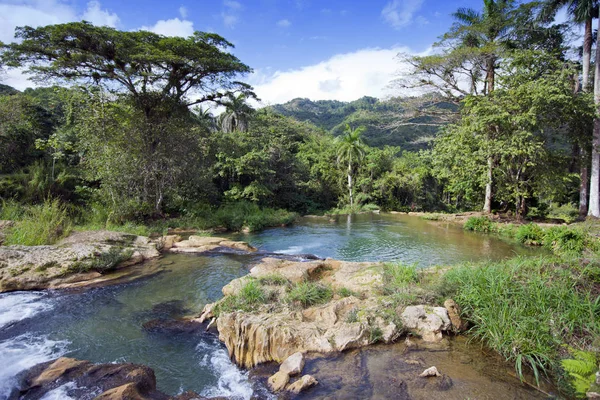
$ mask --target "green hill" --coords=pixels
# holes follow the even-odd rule
[[[367,144],[375,147],[392,146],[400,146],[402,149],[412,151],[426,148],[435,137],[440,128],[441,120],[437,117],[422,115],[418,111],[411,119],[407,109],[407,103],[417,99],[421,105],[418,109],[423,112],[424,106],[433,104],[436,100],[433,96],[425,98],[414,99],[408,98],[394,98],[384,101],[371,97],[364,97],[352,102],[345,102],[333,100],[325,100],[313,101],[303,98],[294,99],[284,104],[275,105],[270,107],[274,112],[303,121],[309,121],[317,126],[329,131],[336,136],[342,133],[347,123],[354,127],[365,126],[364,138]],[[454,110],[453,106],[447,103],[440,103],[435,106],[434,110]],[[400,119],[404,124],[396,124]]]

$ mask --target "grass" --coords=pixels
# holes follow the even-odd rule
[[[72,227],[67,208],[57,200],[47,200],[41,204],[23,207],[22,211],[17,210],[17,207],[13,204],[3,202],[2,217],[12,217],[16,222],[14,226],[9,229],[5,240],[5,244],[10,245],[25,245],[29,246],[53,244],[70,233]]]
[[[594,231],[597,227],[588,223],[569,226],[555,226],[548,228],[543,228],[537,224],[531,223],[517,226],[512,224],[503,224],[493,222],[486,217],[471,217],[465,222],[464,229],[480,232],[493,233],[506,237],[514,239],[523,244],[530,245],[543,246],[557,255],[562,256],[577,257],[591,253],[598,253],[600,250],[600,241]]]
[[[480,217],[471,217],[465,222],[464,227],[465,230],[487,233],[491,232],[493,228],[493,222],[487,217],[484,216]]]
[[[299,303],[305,308],[313,305],[325,303],[332,299],[333,295],[333,290],[329,287],[321,284],[310,282],[301,282],[303,283],[298,283],[293,286],[287,295],[287,300],[292,303]]]
[[[282,286],[288,285],[290,283],[288,279],[287,279],[281,275],[273,273],[272,274],[268,274],[264,276],[257,278],[258,282],[263,285],[267,285]]]
[[[347,288],[343,287],[337,290],[336,293],[342,298],[353,296],[359,298],[360,296],[360,294]]]
[[[400,263],[385,263],[383,266],[384,291],[388,293],[394,292],[398,289],[404,288],[408,285],[418,283],[420,279],[420,275],[416,264],[408,265]]]
[[[217,316],[221,314],[236,311],[251,311],[261,304],[268,302],[270,298],[258,280],[254,279],[250,279],[243,285],[238,294],[227,296],[216,305],[215,314]]]
[[[526,365],[532,369],[537,379],[543,374],[552,374],[556,376],[561,374],[560,360],[565,344],[584,351],[599,345],[600,331],[600,281],[597,274],[589,271],[598,271],[599,265],[584,265],[578,260],[569,261],[564,259],[539,257],[535,258],[517,258],[503,262],[484,265],[479,267],[468,265],[451,269],[442,278],[443,296],[452,297],[461,307],[464,315],[473,325],[470,333],[514,363],[517,373],[521,376]]]

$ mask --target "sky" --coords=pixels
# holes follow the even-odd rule
[[[481,8],[482,0],[443,1],[439,0],[185,0],[176,1],[136,0],[69,0],[0,0],[0,41],[7,43],[14,40],[14,27],[23,25],[38,26],[82,20],[123,30],[143,29],[170,36],[189,36],[195,31],[215,32],[236,45],[232,51],[241,61],[253,68],[254,72],[242,79],[253,86],[263,105],[282,103],[298,97],[305,97],[314,100],[331,100],[351,101],[366,95],[382,98],[402,94],[388,85],[394,77],[406,70],[398,58],[398,54],[426,54],[431,51],[431,46],[452,24],[451,13],[462,7]],[[12,70],[0,78],[1,82],[22,89],[33,85],[21,72]]]

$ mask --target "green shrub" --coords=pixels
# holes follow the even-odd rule
[[[60,239],[68,235],[71,230],[71,224],[66,207],[57,200],[46,200],[43,204],[35,205],[26,207],[25,212],[17,223],[9,231],[6,237],[6,244],[15,244],[32,246],[53,244]]]
[[[478,267],[468,266],[456,267],[448,271],[442,278],[442,284],[462,309],[465,316],[473,325],[471,333],[514,363],[518,374],[522,374],[524,365],[530,365],[537,379],[542,372],[560,373],[559,354],[565,344],[575,344],[581,348],[592,345],[592,341],[600,336],[600,300],[590,294],[590,289],[595,283],[586,281],[586,274],[581,274],[578,260],[570,262],[559,259],[538,258],[517,258],[503,262],[484,265]]]
[[[543,242],[544,246],[550,249],[557,254],[568,255],[572,256],[581,255],[586,246],[586,242],[587,234],[580,230],[564,226],[559,226],[553,227],[545,231],[544,241]]]
[[[571,223],[575,221],[579,218],[579,210],[577,206],[571,203],[567,203],[559,206],[557,203],[552,203],[548,209],[547,218],[556,219],[562,219],[567,223]]]
[[[222,313],[226,313],[236,311],[251,311],[255,309],[257,305],[262,304],[268,301],[269,297],[256,279],[250,279],[243,286],[238,294],[226,296],[217,305],[214,312],[216,316]]]
[[[222,206],[217,209],[214,215],[215,224],[226,228],[231,231],[239,231],[246,227],[251,231],[257,231],[267,227],[286,225],[291,224],[297,218],[297,214],[283,210],[277,210],[269,208],[260,208],[257,204],[246,202],[238,202],[236,203],[229,203]]]
[[[380,327],[373,327],[370,331],[370,336],[369,341],[372,345],[373,344],[382,340],[383,338],[383,333]]]
[[[13,200],[3,200],[1,204],[0,211],[0,220],[6,220],[17,221],[21,219],[25,213],[25,209],[23,205]]]
[[[465,230],[487,233],[491,232],[493,229],[493,223],[488,217],[483,216],[479,217],[471,217],[465,222],[464,227]]]
[[[515,234],[515,237],[517,241],[523,244],[530,245],[542,245],[544,238],[544,231],[539,225],[532,223],[519,226]]]
[[[302,282],[304,283],[299,283],[293,286],[287,296],[288,301],[293,303],[298,301],[304,308],[314,305],[328,302],[333,297],[333,291],[327,286],[321,284],[309,282]]]
[[[346,317],[346,322],[349,323],[354,323],[358,322],[359,318],[358,317],[358,312],[357,308],[352,308],[348,313]]]

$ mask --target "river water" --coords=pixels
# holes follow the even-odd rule
[[[208,302],[221,298],[221,288],[231,280],[248,273],[248,266],[259,259],[260,255],[215,254],[198,256],[199,255],[167,255],[159,261],[165,267],[162,273],[130,283],[100,288],[72,291],[19,292],[0,294],[0,399],[6,398],[14,387],[15,375],[36,364],[65,355],[98,363],[117,362],[130,362],[148,365],[155,370],[159,389],[169,394],[192,390],[206,396],[226,396],[237,399],[266,398],[270,396],[264,387],[264,379],[253,378],[249,372],[238,369],[229,359],[225,348],[213,335],[202,333],[170,336],[144,331],[142,323],[157,318],[174,318],[197,313]],[[534,250],[489,237],[468,233],[450,225],[441,225],[406,216],[362,215],[350,219],[340,218],[335,222],[317,219],[304,220],[292,227],[271,229],[252,235],[232,235],[258,247],[262,251],[289,254],[312,253],[322,257],[364,261],[384,260],[417,263],[423,267],[489,259],[494,260],[516,255],[536,254]],[[74,387],[62,387],[56,398],[69,399]]]

